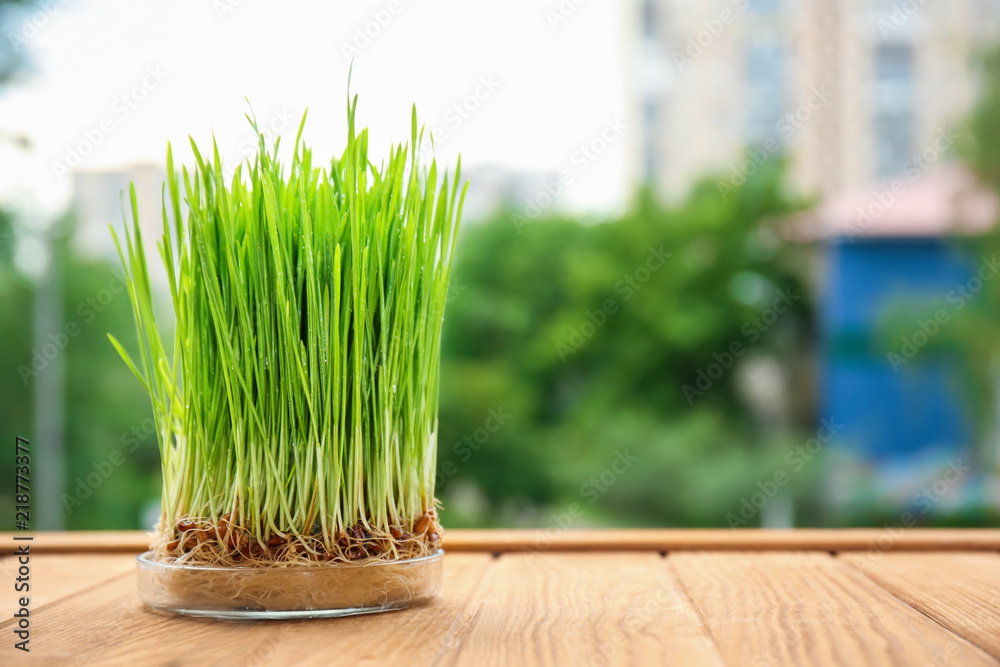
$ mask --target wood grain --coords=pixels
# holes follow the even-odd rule
[[[664,560],[657,554],[567,554],[525,553],[502,555],[489,571],[464,612],[465,636],[460,636],[440,654],[441,665],[565,665],[672,664],[723,665],[721,658],[706,630]]]
[[[32,533],[31,549],[32,553],[93,553],[124,552],[138,554],[148,549],[151,539],[151,534],[143,531],[52,531]],[[0,553],[6,554],[13,553],[17,547],[25,543],[12,540],[16,536],[24,536],[24,533],[0,532]]]
[[[1000,659],[1000,554],[971,553],[951,554],[929,553],[887,553],[883,554],[842,554],[840,558],[863,572],[882,587],[947,628],[971,641],[996,657]]]
[[[467,599],[493,561],[489,555],[453,555],[446,558],[442,597],[422,607],[383,614],[335,619],[235,623],[169,615],[148,610],[137,598],[135,576],[118,577],[81,595],[55,604],[33,616],[31,659],[92,665],[159,664],[184,665],[234,665],[254,666],[294,664],[337,665],[375,664],[386,665],[431,665],[442,646],[446,646]]]
[[[750,529],[740,530],[718,529],[588,529],[559,531],[549,530],[487,530],[447,529],[444,535],[444,549],[450,552],[519,552],[525,549],[552,552],[607,551],[694,551],[746,550],[867,551],[871,550],[1000,551],[1000,530],[968,529],[909,529],[898,534],[882,529],[806,529],[784,530]],[[104,532],[66,532],[36,533],[32,551],[39,553],[119,552],[136,554],[147,549],[150,535],[140,531],[108,531]],[[0,533],[0,555],[14,551],[13,533]]]
[[[668,558],[728,663],[757,667],[767,665],[973,665],[1000,664],[986,653],[888,593],[852,567],[826,553],[678,553]]]
[[[424,606],[391,613],[295,624],[287,629],[284,641],[275,648],[278,656],[296,656],[296,664],[321,667],[332,664],[389,666],[396,665],[433,665],[444,648],[451,645],[467,631],[462,613],[472,595],[495,562],[491,556],[484,554],[453,554],[445,556],[445,569],[441,597]],[[227,664],[226,655],[221,655],[219,664]]]
[[[866,552],[832,556],[826,552],[678,552],[664,558],[655,552],[554,553],[529,551],[502,555],[450,553],[446,555],[442,596],[429,605],[385,614],[338,619],[275,622],[233,623],[160,614],[143,607],[136,594],[133,556],[126,554],[32,554],[32,630],[30,658],[6,645],[0,652],[0,663],[227,665],[460,665],[475,664],[561,665],[672,664],[767,666],[815,664],[866,665],[996,665],[1000,630],[1000,553],[916,553]],[[10,557],[0,560],[3,576],[10,581],[15,563]],[[14,599],[0,599],[8,619]],[[9,634],[13,619],[0,621],[0,630]]]
[[[0,562],[0,580],[10,586],[9,593],[0,597],[0,627],[7,627],[12,624],[11,617],[21,596],[27,596],[30,601],[29,611],[34,615],[42,608],[58,600],[74,595],[135,570],[135,556],[122,554],[88,555],[31,554],[29,558],[29,591],[25,593],[13,591],[13,585],[19,565],[15,556],[4,556]]]
[[[452,551],[481,551],[504,552],[532,549],[551,552],[608,551],[630,550],[668,552],[678,551],[767,550],[786,551],[790,550],[829,551],[883,549],[928,550],[981,550],[1000,551],[1000,530],[964,529],[908,529],[904,533],[887,536],[886,529],[805,529],[783,530],[753,529],[736,530],[724,529],[584,529],[556,531],[522,530],[446,530],[444,549]]]

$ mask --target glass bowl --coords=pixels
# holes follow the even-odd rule
[[[436,596],[440,588],[443,550],[439,549],[435,554],[415,559],[367,563],[332,563],[267,567],[213,567],[155,561],[153,552],[146,552],[137,557],[137,577],[139,594],[143,602],[154,609],[188,615],[232,619],[280,619],[334,617],[387,611],[421,604]]]

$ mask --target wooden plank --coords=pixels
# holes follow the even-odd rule
[[[382,614],[335,619],[238,623],[193,618],[155,612],[145,607],[137,597],[134,576],[119,577],[80,596],[62,601],[33,616],[31,655],[33,661],[48,659],[61,662],[76,658],[78,664],[111,665],[134,664],[230,664],[253,665],[311,664],[320,665],[377,663],[381,665],[431,665],[441,647],[448,644],[465,603],[494,559],[485,553],[446,556],[442,596],[421,607]]]
[[[470,599],[496,561],[488,554],[453,554],[445,556],[445,571],[442,584],[442,594],[437,600],[423,607],[386,614],[339,619],[335,626],[328,623],[321,628],[290,632],[287,639],[288,652],[278,651],[282,655],[294,655],[305,646],[300,664],[321,667],[325,667],[338,658],[348,665],[369,664],[384,667],[395,665],[433,665],[444,647],[451,645],[466,632],[463,613]],[[331,648],[329,634],[335,630],[338,644]]]
[[[1000,554],[970,553],[887,553],[883,554],[843,554],[839,557],[863,572],[884,588],[947,628],[970,641],[1000,659]]]
[[[27,596],[30,601],[29,611],[34,614],[41,608],[58,600],[74,595],[112,579],[134,571],[136,566],[134,556],[122,554],[93,555],[45,554],[33,554],[29,556],[28,592],[13,591],[13,583],[18,575],[19,563],[16,556],[4,556],[0,562],[0,580],[11,583],[10,594],[0,597],[0,624],[11,625],[10,620],[21,596]]]
[[[761,550],[784,551],[794,550],[817,551],[921,550],[940,551],[1000,551],[1000,529],[911,529],[898,533],[891,533],[885,529],[806,529],[784,530],[750,529],[631,529],[531,530],[486,530],[448,529],[444,535],[444,548],[450,552],[512,552],[528,550],[535,552],[622,551],[682,551]],[[33,552],[62,553],[97,552],[117,552],[138,553],[147,549],[149,534],[139,531],[111,531],[107,532],[70,532],[34,533]],[[0,553],[12,553],[15,548],[11,533],[0,533]]]
[[[825,553],[746,553],[678,553],[668,558],[729,664],[754,665],[920,665],[931,664],[974,665],[999,664],[984,651],[944,628],[878,586],[855,569]]]
[[[143,531],[53,531],[31,533],[32,540],[28,542],[33,553],[91,553],[124,552],[138,554],[147,550],[151,540],[151,534]],[[0,553],[7,554],[11,553],[26,542],[13,540],[14,536],[23,537],[25,533],[0,532]]]
[[[446,647],[440,658],[440,665],[564,665],[677,664],[724,665],[705,628],[663,558],[656,554],[617,553],[611,554],[502,554],[472,597],[461,622],[467,634]]]
[[[770,550],[840,551],[879,548],[914,550],[981,550],[1000,551],[1000,530],[962,529],[908,529],[886,541],[886,529],[806,529],[784,530],[752,529],[735,530],[725,529],[589,529],[579,530],[445,530],[444,549],[452,551],[484,551],[503,552],[529,550],[536,551],[620,551],[627,550],[671,552],[675,551]]]

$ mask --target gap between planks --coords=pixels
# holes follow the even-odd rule
[[[914,529],[894,533],[886,529],[643,529],[505,530],[446,529],[442,544],[447,552],[481,552],[504,553],[525,551],[536,552],[625,551],[658,552],[751,550],[782,551],[794,550],[839,552],[844,551],[1000,551],[1000,529]],[[150,535],[141,531],[100,531],[35,533],[31,546],[33,553],[138,553],[146,550]],[[16,533],[0,533],[0,554],[12,553],[16,544],[12,539]]]
[[[872,580],[846,562],[822,552],[745,552],[741,553],[688,552],[669,555],[670,561],[728,664],[794,665],[805,664],[882,665],[945,664],[996,665],[1000,663],[968,638],[936,622]]]
[[[839,554],[838,558],[854,567],[890,593],[949,630],[967,639],[1000,660],[1000,554],[980,553],[957,553],[953,554],[896,552],[881,554]]]
[[[450,665],[483,664],[491,654],[499,664],[515,659],[521,664],[611,664],[640,660],[658,662],[665,656],[711,666],[723,664],[706,630],[661,555],[653,552],[608,554],[505,554],[496,560],[488,554],[451,554],[446,557],[442,597],[420,608],[369,616],[294,622],[227,623],[158,614],[142,606],[136,595],[134,577],[117,577],[75,597],[58,601],[33,619],[33,657],[55,659],[77,656],[94,664],[143,664],[173,660],[210,664],[280,664],[294,656],[295,664],[326,665],[339,658],[354,664],[405,665]]]
[[[0,599],[0,629],[6,629],[16,623],[12,616],[22,596],[30,599],[30,613],[35,613],[61,601],[97,587],[110,580],[135,572],[135,556],[117,554],[89,555],[31,554],[29,562],[28,591],[16,591],[13,584],[18,573],[19,564],[16,556],[6,556],[0,559],[0,577],[11,583],[10,594]]]
[[[303,664],[328,665],[339,660],[351,664],[375,664],[386,665],[431,664],[448,637],[462,633],[456,625],[467,596],[477,586],[492,560],[487,554],[457,554],[446,557],[442,596],[418,608],[368,616],[294,621],[227,622],[170,615],[149,610],[138,600],[134,575],[105,582],[83,596],[61,601],[33,619],[32,658],[63,659],[68,655],[96,665],[143,664]]]
[[[899,569],[888,553],[881,571],[860,572],[857,562],[864,554],[786,553],[672,553],[665,559],[658,553],[524,553],[447,555],[442,597],[424,607],[378,615],[313,621],[236,624],[168,616],[145,609],[136,597],[133,558],[118,556],[45,556],[65,566],[46,575],[56,590],[77,586],[71,597],[54,598],[36,609],[45,612],[33,617],[35,657],[63,658],[78,655],[99,664],[189,659],[200,664],[243,662],[275,665],[292,656],[301,664],[329,664],[331,658],[350,656],[350,663],[464,665],[516,661],[522,664],[573,664],[674,660],[683,664],[747,664],[756,659],[786,664],[843,659],[841,663],[898,664],[913,660],[932,663],[998,664],[982,651],[995,628],[997,614],[975,634],[968,634],[970,618],[961,614],[961,595],[948,607],[939,607],[940,594],[917,586],[914,593],[885,578]],[[940,559],[929,566],[940,579],[953,554],[916,554]],[[127,570],[95,584],[107,571],[105,559],[114,559]],[[1000,559],[1000,555],[978,553],[958,556]],[[33,580],[43,574],[33,566]],[[951,586],[946,575],[940,586]]]
[[[642,553],[558,553],[534,552],[503,554],[493,564],[463,610],[462,623],[469,629],[460,642],[448,647],[435,664],[452,666],[469,665],[508,665],[673,664],[724,665],[721,656],[666,560],[657,551]]]

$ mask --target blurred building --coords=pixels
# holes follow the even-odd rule
[[[819,414],[832,416],[842,425],[837,434],[837,451],[849,454],[850,466],[834,467],[832,500],[838,505],[876,500],[862,491],[867,480],[895,503],[905,503],[926,480],[935,480],[952,460],[976,461],[976,427],[967,384],[962,374],[962,356],[969,352],[940,344],[956,326],[958,314],[996,273],[995,258],[976,255],[967,244],[956,243],[956,237],[972,237],[990,231],[1000,214],[1000,201],[963,166],[952,164],[932,168],[913,181],[898,178],[868,191],[861,190],[832,197],[795,221],[800,240],[820,242],[817,270],[820,341]],[[953,503],[982,506],[981,484],[993,484],[982,477],[990,468],[986,465],[950,488]]]
[[[78,223],[74,240],[80,250],[94,257],[101,257],[117,264],[118,258],[108,224],[120,230],[126,220],[131,221],[129,194],[130,182],[135,187],[138,212],[142,227],[148,257],[158,257],[155,242],[162,232],[162,220],[161,195],[166,173],[164,166],[152,164],[135,164],[123,168],[107,170],[77,170],[72,173],[73,184],[72,209]]]
[[[1000,39],[1000,0],[954,0],[945,3],[920,0],[671,0],[636,0],[630,4],[635,64],[630,96],[633,128],[630,150],[631,181],[651,183],[667,198],[682,196],[697,178],[713,171],[720,187],[739,184],[746,175],[780,153],[788,153],[795,183],[805,194],[831,195],[871,184],[921,166],[924,152],[956,137],[949,130],[968,108],[975,91],[975,56],[979,48]]]
[[[558,180],[557,172],[519,172],[492,165],[483,165],[463,171],[463,177],[468,179],[469,185],[464,204],[462,220],[464,224],[474,224],[488,219],[502,210],[508,210],[526,217],[533,217],[534,210],[528,211],[533,205],[539,214],[544,210],[558,208],[560,202],[551,197],[545,198],[546,186]],[[543,195],[540,204],[534,201]]]

